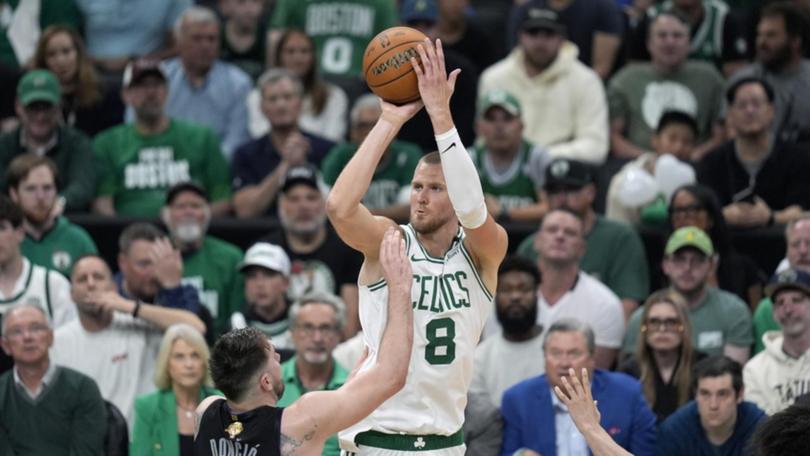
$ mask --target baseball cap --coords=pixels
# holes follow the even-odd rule
[[[772,301],[778,292],[788,289],[795,289],[801,291],[810,297],[810,273],[805,272],[794,268],[790,268],[774,275],[765,289],[766,294]]]
[[[285,192],[295,185],[298,184],[305,184],[320,191],[320,187],[318,183],[318,172],[314,167],[308,164],[291,166],[286,173],[280,191]]]
[[[559,14],[555,11],[551,9],[542,7],[530,7],[525,9],[521,18],[521,30],[540,29],[550,31],[559,34],[565,34],[566,30],[566,26],[560,21]]]
[[[209,201],[208,195],[204,188],[194,181],[186,181],[175,184],[167,191],[166,198],[166,205],[170,205],[179,194],[187,191],[192,192],[203,198],[207,201]]]
[[[254,266],[258,266],[281,273],[284,277],[289,277],[290,273],[290,262],[289,258],[283,249],[279,246],[266,242],[258,242],[249,248],[245,254],[243,260],[238,266],[238,271],[243,272],[247,267]]]
[[[28,72],[22,77],[17,86],[17,96],[21,104],[25,106],[33,102],[40,101],[44,101],[53,104],[58,104],[61,98],[61,89],[60,84],[56,76],[51,72],[47,70],[34,70]]]
[[[702,252],[708,257],[714,254],[713,244],[709,236],[702,230],[693,226],[687,226],[679,229],[672,233],[667,242],[665,248],[665,254],[670,255],[685,247],[692,247]]]
[[[551,161],[546,168],[544,189],[551,190],[562,187],[575,188],[581,188],[593,182],[594,178],[591,166],[581,161],[564,158],[558,158]]]
[[[491,107],[499,107],[503,109],[511,115],[516,117],[521,115],[521,109],[520,104],[517,99],[508,92],[503,90],[493,90],[485,94],[479,102],[479,115],[484,115]]]
[[[124,71],[122,84],[124,88],[128,88],[135,84],[136,84],[146,76],[151,74],[156,75],[166,81],[166,77],[157,60],[142,58],[140,58],[128,63]]]
[[[408,23],[417,21],[438,22],[438,9],[436,0],[405,0],[402,4],[400,18],[403,23]]]

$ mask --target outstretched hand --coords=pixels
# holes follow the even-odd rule
[[[437,39],[434,46],[430,39],[426,38],[423,44],[416,46],[421,61],[411,57],[411,63],[417,76],[419,91],[428,113],[432,116],[438,111],[445,109],[449,111],[449,103],[455,87],[456,81],[461,70],[456,68],[448,76],[445,65],[445,60],[441,40]]]
[[[566,406],[577,428],[584,434],[590,429],[599,428],[600,414],[592,397],[589,376],[587,369],[583,368],[581,373],[582,379],[578,378],[574,369],[570,368],[568,377],[562,377],[562,381],[566,391],[565,394],[559,386],[555,386],[554,391],[557,396]]]
[[[421,99],[402,105],[396,105],[385,101],[381,99],[382,117],[398,125],[402,125],[410,119],[420,111],[424,105]]]
[[[400,229],[391,227],[385,233],[380,248],[380,254],[379,258],[383,276],[387,283],[390,291],[398,291],[410,293],[412,278],[412,270],[410,262],[407,257],[405,242]]]

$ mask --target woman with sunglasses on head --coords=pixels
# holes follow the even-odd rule
[[[673,193],[669,206],[669,221],[673,231],[686,226],[694,226],[706,232],[710,237],[719,258],[718,268],[710,279],[711,284],[737,295],[753,309],[763,297],[763,288],[767,278],[751,258],[736,251],[732,246],[719,202],[711,189],[700,184],[691,184],[680,187]]]
[[[694,350],[692,342],[692,330],[685,301],[677,292],[667,289],[663,289],[655,292],[647,299],[643,308],[640,330],[635,353],[621,363],[618,370],[638,378],[642,385],[643,394],[656,416],[659,424],[682,405],[690,400],[691,392],[691,374],[693,364],[706,356]]]

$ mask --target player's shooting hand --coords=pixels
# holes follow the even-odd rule
[[[411,61],[418,80],[419,91],[428,113],[432,116],[440,110],[449,110],[450,99],[454,91],[456,81],[461,70],[455,68],[448,77],[445,66],[445,60],[441,40],[437,39],[434,45],[429,39],[425,39],[424,43],[417,46],[421,62],[412,57]]]
[[[410,119],[420,111],[424,105],[421,99],[402,105],[396,105],[385,101],[381,99],[381,106],[382,110],[381,119],[383,119],[393,123],[398,126],[402,125]]]
[[[163,237],[155,240],[150,253],[155,266],[155,276],[162,288],[174,288],[180,285],[182,277],[182,259],[179,251],[175,249],[171,242],[168,238]]]
[[[389,228],[385,233],[381,244],[379,257],[383,275],[389,287],[389,292],[397,292],[410,294],[411,290],[412,276],[412,269],[406,253],[405,241],[399,228]]]
[[[584,434],[588,431],[599,427],[600,414],[592,397],[589,376],[587,369],[583,368],[581,373],[582,379],[578,378],[574,369],[570,368],[568,377],[561,377],[566,392],[563,392],[559,386],[555,386],[554,391],[557,396],[566,406],[577,428]]]

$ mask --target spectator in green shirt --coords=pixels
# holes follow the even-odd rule
[[[336,296],[322,291],[305,295],[292,306],[289,313],[292,341],[297,355],[282,364],[282,376],[285,386],[284,393],[278,403],[279,407],[288,406],[305,393],[318,390],[336,390],[346,382],[348,371],[333,359],[332,352],[340,340],[345,319],[345,304]],[[340,454],[337,438],[333,435],[326,440],[322,456],[336,456]]]

